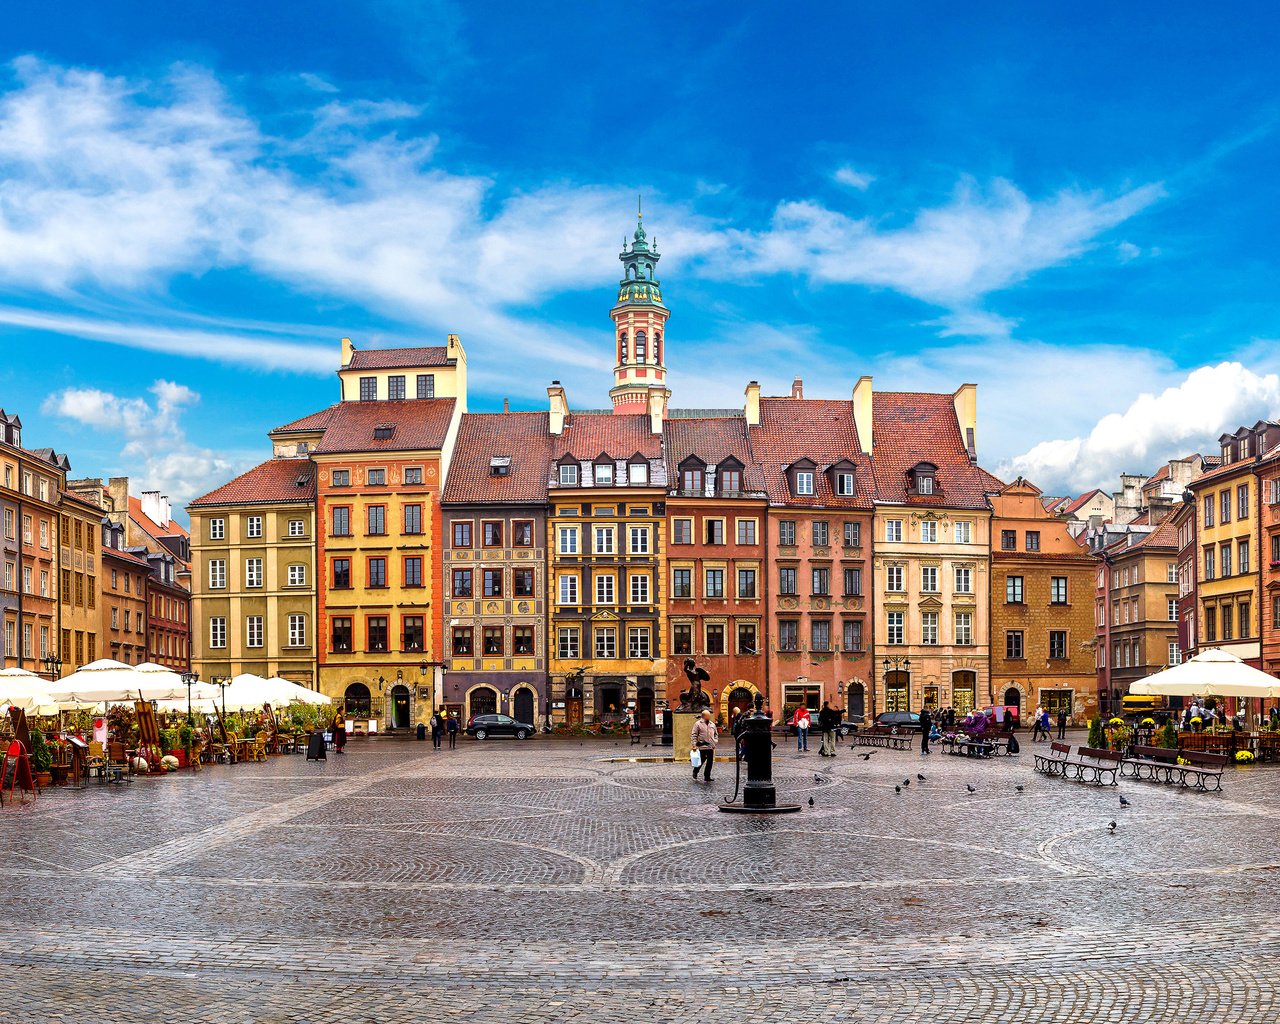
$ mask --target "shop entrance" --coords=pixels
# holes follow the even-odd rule
[[[408,729],[410,725],[410,694],[408,688],[403,685],[395,685],[391,691],[393,712],[392,719],[393,727],[397,729]]]
[[[519,722],[536,725],[535,718],[535,698],[533,692],[526,687],[522,687],[515,692],[513,700],[513,717]]]

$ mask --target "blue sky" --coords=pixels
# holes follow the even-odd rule
[[[349,0],[344,3],[23,4],[7,14],[0,103],[0,406],[23,415],[27,444],[68,451],[77,474],[122,474],[185,501],[267,454],[265,430],[334,400],[339,337],[367,346],[440,342],[453,330],[468,346],[475,409],[543,406],[547,381],[561,378],[579,408],[605,405],[611,348],[608,311],[638,191],[663,257],[660,274],[672,315],[666,352],[677,405],[738,405],[748,378],[782,394],[798,372],[809,396],[843,396],[864,372],[881,388],[937,390],[978,382],[982,462],[1055,493],[1080,490],[1210,444],[1223,429],[1279,413],[1275,168],[1280,157],[1280,16],[1271,5],[1232,4],[1229,17],[1200,4],[1079,4],[1044,12],[1023,4],[455,4]]]

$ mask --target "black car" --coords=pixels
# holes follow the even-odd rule
[[[499,714],[474,715],[470,720],[465,731],[469,735],[479,740],[495,737],[506,736],[524,740],[536,732],[534,725],[520,722],[508,716]]]
[[[875,725],[879,727],[886,727],[895,728],[900,731],[920,731],[920,715],[916,713],[895,711],[896,712],[883,712],[876,716]]]

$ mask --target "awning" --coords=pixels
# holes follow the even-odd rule
[[[1210,695],[1255,698],[1280,697],[1280,679],[1252,667],[1234,655],[1218,649],[1209,649],[1179,665],[1134,682],[1129,687],[1129,693],[1136,695],[1200,696]]]

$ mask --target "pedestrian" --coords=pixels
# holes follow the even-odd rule
[[[1038,705],[1034,713],[1032,738],[1033,742],[1039,741],[1040,737],[1042,720],[1044,713],[1043,707]]]
[[[930,755],[930,750],[929,746],[933,722],[928,706],[927,705],[922,708],[920,715],[921,745],[921,751],[922,755]]]
[[[446,728],[448,736],[449,749],[456,749],[456,743],[458,734],[460,730],[458,716],[454,713],[449,713],[446,720]]]
[[[440,712],[436,711],[432,716],[430,725],[433,749],[440,749],[442,744],[442,738],[444,730],[444,723]]]
[[[628,708],[627,715],[627,724],[631,745],[638,745],[640,742],[640,734],[639,730],[638,717],[633,708]]]
[[[798,752],[807,752],[807,744],[811,721],[808,709],[803,705],[794,712],[792,723],[796,731]]]
[[[1042,709],[1040,720],[1040,727],[1042,735],[1045,741],[1051,741],[1050,718],[1049,713],[1047,709]]]
[[[956,726],[956,714],[953,706],[949,706],[946,713],[946,728],[950,731],[954,731]]]
[[[343,706],[339,705],[331,726],[333,735],[333,740],[336,753],[340,754],[344,753],[344,749],[347,739],[346,723]]]
[[[836,757],[835,744],[835,732],[839,719],[838,713],[831,709],[828,702],[824,701],[820,710],[818,718],[819,727],[822,732],[822,741],[820,751],[822,756]]]
[[[715,746],[718,741],[718,731],[712,719],[711,711],[704,709],[699,719],[695,721],[691,731],[691,749],[699,755],[700,763],[693,768],[693,780],[697,779],[699,768],[703,770],[705,782],[710,783],[715,753]]]
[[[1064,704],[1059,706],[1057,717],[1057,740],[1065,740],[1065,730],[1067,725],[1068,713],[1066,705]]]
[[[1011,735],[1015,732],[1016,726],[1016,721],[1014,717],[1012,708],[1006,706],[1003,718],[1003,730]]]

